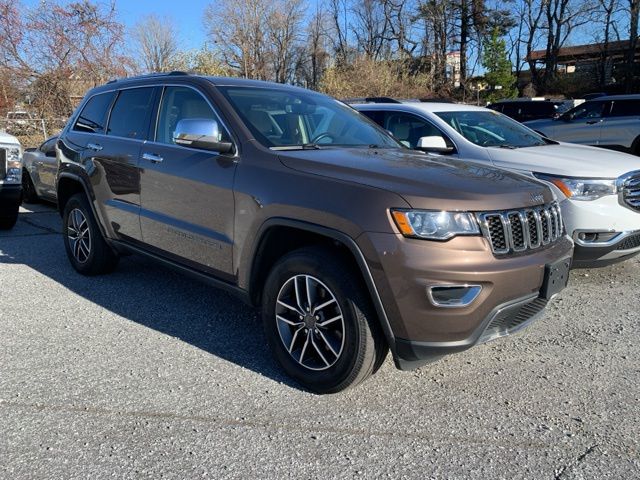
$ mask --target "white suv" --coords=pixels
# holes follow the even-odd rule
[[[623,260],[640,252],[640,163],[636,157],[622,153],[585,146],[557,142],[546,138],[504,115],[485,108],[445,103],[390,102],[351,105],[386,129],[409,148],[490,164],[538,178],[550,184],[560,200],[567,231],[575,241],[574,267],[601,266]]]
[[[0,230],[13,228],[17,220],[19,207],[21,202],[22,190],[21,180],[22,178],[22,149],[20,143],[15,137],[4,132],[0,131]]]
[[[530,128],[552,139],[569,142],[602,147],[627,152],[640,156],[640,95],[628,95],[603,96],[586,102],[568,111],[554,119],[535,120],[524,123]]]

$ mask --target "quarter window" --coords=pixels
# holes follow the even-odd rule
[[[122,137],[137,139],[145,139],[147,133],[150,114],[153,107],[153,87],[122,90],[120,93],[112,110],[109,121],[108,135]]]
[[[88,100],[77,119],[75,124],[72,130],[92,133],[104,133],[108,110],[115,95],[114,91],[95,95]]]
[[[217,141],[224,142],[230,142],[231,140],[227,132],[226,133],[219,118],[208,103],[201,94],[191,88],[183,87],[166,87],[165,89],[160,107],[155,140],[160,143],[170,144],[174,144],[173,135],[177,125],[180,120],[189,119],[194,119],[215,120],[218,124],[218,128],[220,137]]]

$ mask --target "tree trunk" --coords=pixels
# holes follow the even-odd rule
[[[638,19],[640,12],[640,0],[629,0],[631,18],[630,23],[629,48],[627,54],[626,68],[625,89],[626,93],[631,93],[633,89],[634,69],[634,63],[637,45],[638,43]]]

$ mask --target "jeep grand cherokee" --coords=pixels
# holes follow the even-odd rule
[[[113,270],[120,255],[133,252],[146,255],[231,291],[260,308],[268,345],[285,370],[302,385],[319,393],[337,392],[360,382],[380,367],[389,348],[399,369],[415,368],[436,357],[508,334],[529,323],[566,284],[573,244],[565,233],[560,211],[550,189],[537,181],[494,168],[429,156],[408,150],[372,122],[340,102],[323,95],[290,86],[238,79],[203,77],[176,73],[115,81],[90,91],[63,131],[56,147],[60,164],[57,182],[57,196],[64,226],[64,242],[70,262],[77,271],[88,276]]]

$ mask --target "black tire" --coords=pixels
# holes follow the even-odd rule
[[[349,262],[332,250],[321,247],[310,247],[291,252],[278,261],[269,274],[263,290],[261,312],[266,338],[272,352],[287,374],[308,390],[323,394],[336,393],[359,384],[380,367],[388,351],[388,347],[366,289],[358,272],[349,266]],[[316,301],[307,302],[300,308],[301,302],[296,301],[293,309],[283,307],[279,300],[289,305],[293,302],[286,296],[288,290],[300,297],[295,282],[308,278]],[[344,319],[326,325],[328,317]],[[327,303],[327,298],[332,304],[319,310],[322,304]],[[309,348],[309,355],[304,349],[305,343]],[[300,313],[305,313],[304,320],[300,320]],[[340,340],[339,354],[336,339]],[[298,325],[290,325],[289,318]],[[317,310],[317,317],[312,310],[314,306]],[[312,309],[306,308],[309,303],[313,304]]]
[[[37,203],[39,200],[35,187],[29,173],[26,169],[23,169],[22,176],[22,181],[23,201],[27,203]]]
[[[63,216],[63,236],[65,248],[69,259],[75,270],[84,275],[96,275],[111,272],[117,265],[119,259],[117,255],[105,241],[98,226],[89,203],[85,195],[80,193],[72,196],[65,205]],[[74,229],[74,218],[76,222]]]
[[[630,153],[637,156],[640,156],[640,136],[633,141]]]
[[[6,205],[0,206],[0,230],[9,230],[13,228],[17,221],[19,212],[19,204],[12,204],[10,205]]]

